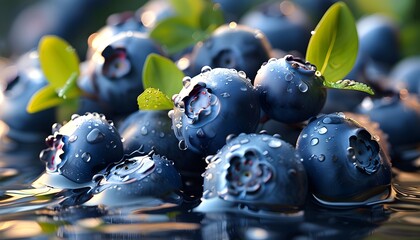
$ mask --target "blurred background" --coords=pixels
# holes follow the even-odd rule
[[[87,40],[90,35],[106,24],[107,19],[111,14],[127,11],[135,11],[147,2],[146,0],[30,0],[16,0],[12,1],[2,1],[0,9],[0,57],[12,59],[36,47],[41,36],[47,34],[52,34],[60,36],[70,42],[76,49],[83,60],[87,47]],[[400,31],[400,45],[403,56],[420,54],[420,17],[420,1],[412,0],[372,0],[368,1],[360,0],[345,0],[352,10],[357,19],[369,14],[378,13],[386,15],[395,21]],[[309,9],[315,9],[325,3],[330,4],[334,0],[293,0],[298,4]],[[232,7],[237,9],[242,8],[235,3],[239,0],[215,0],[223,5],[230,12]],[[253,4],[269,1],[252,0]],[[238,14],[245,14],[244,10]]]

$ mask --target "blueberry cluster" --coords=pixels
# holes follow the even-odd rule
[[[373,98],[364,94],[348,98],[338,90],[328,90],[324,85],[324,78],[315,65],[303,59],[310,36],[314,15],[296,22],[296,18],[309,13],[298,5],[288,1],[276,1],[256,7],[242,18],[229,11],[225,1],[218,1],[238,23],[227,22],[214,30],[210,36],[174,54],[169,52],[149,35],[155,23],[146,21],[142,14],[155,14],[154,20],[168,19],[176,13],[170,7],[152,8],[153,0],[131,15],[115,15],[91,39],[86,59],[81,65],[81,74],[77,83],[84,94],[78,99],[79,108],[64,125],[55,123],[56,107],[32,115],[24,111],[31,96],[48,83],[37,63],[37,52],[32,52],[22,57],[9,74],[1,74],[8,79],[0,97],[0,120],[8,131],[2,133],[1,139],[39,142],[39,136],[45,137],[46,148],[38,156],[45,165],[45,172],[34,182],[34,186],[45,186],[61,189],[83,189],[83,205],[118,205],[152,199],[159,199],[180,203],[195,192],[200,203],[198,211],[206,211],[293,212],[300,211],[309,199],[325,206],[357,206],[374,204],[389,199],[391,192],[392,163],[398,166],[407,166],[419,156],[420,130],[419,91],[418,64],[404,64],[391,69],[399,59],[398,54],[386,50],[395,48],[393,38],[395,33],[382,18],[364,20],[360,24],[361,53],[350,75],[372,84],[378,93]],[[147,57],[153,53],[172,59],[186,75],[182,89],[172,97],[173,109],[159,110],[138,110],[136,102],[138,95],[145,90],[142,82],[144,65]],[[377,35],[390,41],[378,41],[387,46],[377,45]],[[364,123],[358,120],[361,115],[369,117]],[[383,85],[377,81],[389,76]],[[52,134],[47,133],[52,125]],[[336,100],[342,94],[343,100]]]

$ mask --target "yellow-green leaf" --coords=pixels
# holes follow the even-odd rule
[[[79,59],[76,53],[74,48],[69,45],[66,41],[56,36],[49,35],[43,37],[40,41],[38,48],[40,63],[43,72],[52,87],[58,88],[62,87],[70,77],[71,75],[75,73],[79,76]]]
[[[346,76],[352,69],[356,59],[358,50],[358,38],[356,26],[354,18],[350,10],[344,2],[337,2],[330,7],[324,15],[313,32],[307,49],[306,60],[314,64],[324,77],[326,82],[334,82]]]
[[[41,111],[61,104],[66,100],[58,96],[54,87],[50,85],[47,85],[47,86],[41,89],[34,94],[31,98],[27,106],[27,112],[29,113],[33,113]]]
[[[138,103],[139,109],[144,110],[168,110],[173,108],[173,104],[172,102],[164,93],[157,89],[151,88],[147,88],[143,93],[139,95],[137,99]]]
[[[167,58],[157,54],[150,54],[147,58],[144,65],[143,72],[143,84],[144,88],[153,88],[158,89],[166,95],[166,96],[171,97],[182,89],[182,80],[185,76],[183,72],[178,68],[174,62]]]

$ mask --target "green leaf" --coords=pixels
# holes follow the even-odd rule
[[[357,82],[353,80],[350,80],[347,79],[343,80],[339,80],[335,82],[324,82],[324,85],[329,88],[333,88],[347,90],[355,90],[365,92],[369,94],[374,95],[374,91],[367,85],[363,83]]]
[[[79,59],[74,49],[64,40],[56,36],[44,36],[40,41],[38,48],[40,63],[43,72],[52,87],[59,88],[65,85],[66,81],[75,73],[79,76]]]
[[[204,0],[170,0],[171,4],[174,8],[177,15],[187,17],[193,20],[196,20],[201,13],[203,8],[204,8],[205,2]]]
[[[191,25],[188,17],[184,17],[174,16],[161,21],[152,29],[150,33],[150,37],[162,45],[169,54],[173,54],[182,50],[194,44],[199,41],[204,39],[206,36],[201,33],[202,31],[197,27]]]
[[[179,92],[183,87],[182,80],[185,76],[183,72],[176,66],[176,64],[169,59],[164,57],[157,54],[150,54],[147,58],[144,65],[143,72],[143,84],[144,88],[154,88],[158,89],[164,93],[165,95],[170,97],[175,94]]]
[[[209,33],[213,32],[216,28],[224,24],[224,18],[223,13],[220,7],[221,6],[217,4],[213,4],[214,3],[210,1],[211,2],[206,2],[206,3],[199,18],[200,28],[201,29]]]
[[[30,100],[27,106],[27,112],[30,113],[34,113],[62,104],[65,100],[57,95],[56,89],[52,86],[50,85],[45,86],[47,87],[42,88],[33,95]]]
[[[319,22],[312,35],[307,48],[306,60],[314,64],[324,77],[326,82],[335,82],[348,74],[354,65],[357,56],[358,48],[358,37],[354,18],[350,10],[344,2],[337,2],[330,7]]]
[[[143,93],[139,95],[137,99],[138,103],[139,109],[144,110],[168,110],[173,108],[173,104],[171,100],[164,93],[157,89],[151,88],[147,88]]]

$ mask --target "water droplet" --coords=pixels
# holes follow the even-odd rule
[[[249,89],[245,86],[244,86],[240,88],[240,90],[245,92],[246,91]]]
[[[210,71],[213,69],[209,66],[203,66],[201,69],[201,73],[205,73]]]
[[[105,136],[99,129],[96,128],[94,129],[88,134],[86,138],[89,143],[98,143],[102,141],[103,141],[103,140]]]
[[[308,89],[308,85],[307,84],[302,82],[302,83],[299,84],[298,87],[299,90],[304,93],[305,91],[306,93]]]
[[[286,73],[285,75],[285,79],[286,81],[290,81],[293,80],[293,74],[289,73]]]
[[[318,159],[321,163],[322,162],[325,160],[325,155],[324,154],[320,154],[318,157]]]
[[[222,93],[221,92],[221,96],[225,98],[228,97],[230,97],[230,94],[226,92]]]
[[[332,121],[333,120],[329,117],[327,117],[323,119],[322,122],[326,124],[330,124]]]
[[[241,140],[240,141],[241,144],[245,144],[249,142],[250,142],[250,140],[246,138]]]
[[[75,120],[77,118],[81,116],[77,114],[72,114],[71,116],[71,120]]]
[[[148,134],[148,130],[146,126],[142,126],[140,130],[140,133],[143,135],[147,135]]]
[[[202,128],[199,128],[196,133],[197,137],[202,138],[206,137],[205,136],[205,134]]]
[[[156,172],[160,174],[161,172],[162,174],[162,169],[160,168],[156,168]]]
[[[268,146],[273,148],[277,148],[281,147],[282,143],[281,140],[277,139],[272,139],[268,144]]]
[[[292,87],[290,86],[288,86],[286,90],[288,94],[289,93],[292,93],[293,91]]]
[[[306,133],[302,135],[302,138],[307,138],[308,137],[308,133],[307,135]]]
[[[311,138],[310,144],[313,146],[317,145],[319,143],[319,139],[317,138],[313,138],[312,140]]]
[[[186,144],[185,140],[180,140],[178,144],[179,149],[182,150],[187,150],[188,148],[187,144]]]
[[[240,148],[242,146],[240,144],[236,144],[231,146],[230,145],[229,150],[232,152]]]
[[[191,81],[191,77],[187,76],[182,79],[182,83],[184,87],[188,88],[188,86],[189,86]]]
[[[78,135],[73,135],[69,137],[69,142],[71,143],[76,141],[78,137],[76,136]]]
[[[327,133],[328,129],[325,127],[320,127],[322,128],[318,129],[318,133],[322,135],[323,134]]]
[[[90,162],[91,158],[91,156],[88,152],[84,152],[81,156],[82,160],[86,162]]]
[[[165,133],[164,132],[160,132],[159,135],[159,137],[163,138],[165,135]]]
[[[170,110],[168,113],[168,117],[172,119],[174,115],[174,110]]]
[[[238,71],[238,75],[243,78],[246,78],[247,76],[245,72],[243,71]]]
[[[235,134],[229,134],[226,138],[226,143],[228,143],[235,138],[236,138],[237,135]]]

